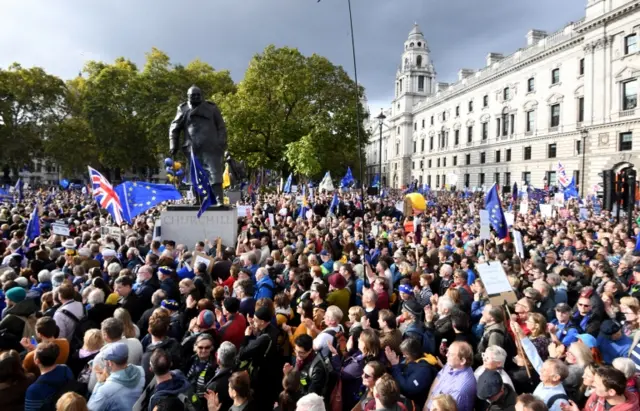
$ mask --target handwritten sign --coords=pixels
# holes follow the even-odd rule
[[[482,280],[492,305],[501,306],[504,302],[511,303],[515,303],[517,298],[502,266],[499,261],[495,261],[475,265]]]
[[[480,239],[486,239],[486,240],[490,239],[490,225],[489,212],[486,210],[480,210],[480,220],[481,224],[480,231]]]
[[[195,267],[200,263],[204,263],[207,268],[207,272],[210,274],[212,270],[214,263],[214,259],[205,254],[198,252],[194,252],[193,255],[193,260],[192,264],[194,268]]]
[[[68,225],[63,223],[55,222],[56,223],[52,223],[51,228],[53,234],[55,235],[66,236],[66,237],[70,236],[70,230]]]

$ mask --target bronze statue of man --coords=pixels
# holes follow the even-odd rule
[[[188,89],[188,102],[182,104],[178,107],[176,117],[172,122],[169,130],[170,138],[170,153],[173,158],[177,155],[180,144],[180,133],[184,130],[184,142],[181,147],[184,154],[190,160],[191,150],[208,174],[210,183],[218,205],[223,204],[223,192],[222,187],[224,168],[225,153],[227,146],[227,136],[226,125],[216,104],[209,101],[203,101],[202,91],[195,85]]]

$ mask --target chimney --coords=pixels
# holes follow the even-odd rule
[[[458,81],[460,81],[474,74],[474,70],[468,69],[460,69],[458,73]]]
[[[487,66],[491,66],[492,64],[500,61],[504,59],[504,55],[500,53],[490,53],[487,55],[486,62]]]
[[[449,84],[447,83],[442,82],[438,82],[436,86],[436,91],[439,92],[444,91],[449,88]]]
[[[527,46],[531,46],[537,43],[544,38],[547,37],[547,33],[545,31],[532,29],[528,32],[526,37],[527,39]]]

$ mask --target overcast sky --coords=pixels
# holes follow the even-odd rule
[[[0,68],[5,68],[14,61],[26,66],[41,66],[49,72],[67,79],[77,75],[86,60],[96,59],[110,61],[122,55],[141,65],[146,52],[154,46],[166,52],[174,62],[186,63],[198,57],[219,69],[229,69],[235,81],[241,80],[251,57],[269,45],[298,47],[306,56],[316,52],[345,67],[353,75],[347,0],[238,0],[61,0],[49,1],[27,0],[0,0]],[[365,86],[372,112],[376,113],[392,99],[395,73],[407,36],[415,21],[419,24],[427,39],[438,76],[437,81],[454,81],[459,68],[483,68],[487,52],[510,54],[526,44],[525,33],[532,28],[554,31],[584,16],[584,0],[352,0],[359,82]]]

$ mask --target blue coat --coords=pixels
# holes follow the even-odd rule
[[[415,403],[417,409],[422,409],[426,400],[432,384],[436,377],[437,373],[436,369],[428,363],[426,358],[421,358],[416,361],[408,363],[401,363],[392,367],[391,372],[394,379],[398,385],[402,394]]]
[[[259,280],[256,284],[256,291],[254,297],[256,301],[262,298],[266,298],[273,299],[275,287],[270,277],[266,276]]]
[[[87,405],[91,411],[109,411],[130,410],[141,395],[145,385],[145,374],[141,366],[129,364],[126,369],[112,373],[104,383],[97,383],[93,391],[90,399]]]

